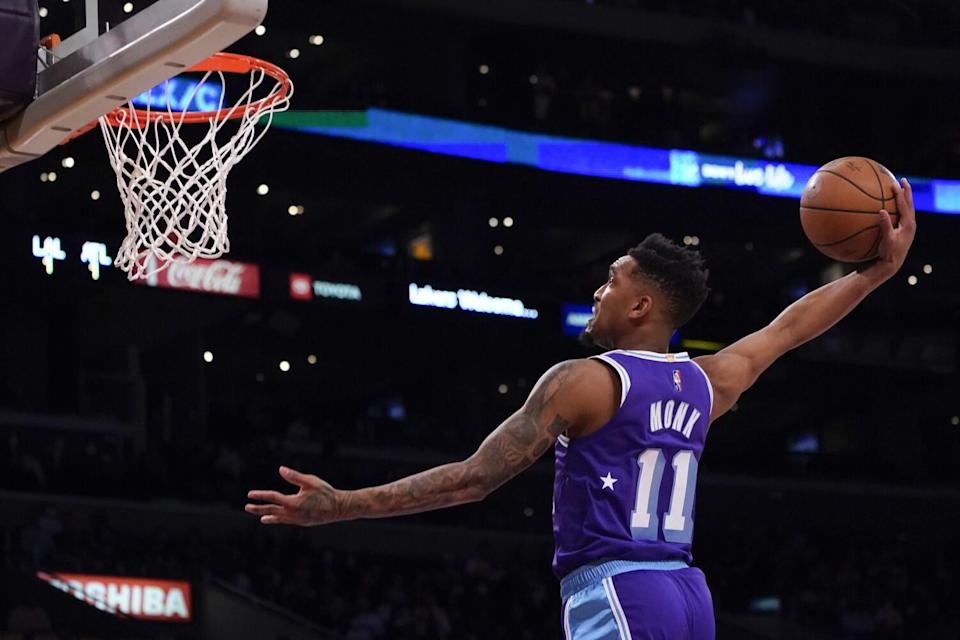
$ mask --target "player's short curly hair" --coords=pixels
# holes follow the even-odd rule
[[[709,292],[707,285],[709,270],[705,268],[704,260],[698,251],[682,247],[659,233],[654,233],[649,235],[639,244],[628,251],[628,255],[636,261],[637,267],[634,275],[651,281],[662,291],[667,300],[669,317],[673,320],[674,328],[682,327],[695,315],[706,299]]]

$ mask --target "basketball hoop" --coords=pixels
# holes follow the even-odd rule
[[[293,87],[288,75],[276,65],[252,57],[218,52],[206,60],[185,70],[204,74],[177,108],[171,106],[169,80],[165,82],[162,108],[154,109],[152,97],[143,109],[128,103],[100,117],[99,121],[124,207],[127,235],[121,245],[115,263],[131,280],[145,278],[164,269],[172,262],[192,262],[198,258],[215,259],[229,251],[226,205],[226,181],[230,170],[259,142],[270,126],[273,114],[288,109]],[[211,78],[220,80],[220,89],[215,110],[190,111],[190,106],[204,87],[211,87]],[[227,74],[248,74],[247,88],[231,107],[223,107]],[[188,143],[180,134],[184,124],[208,124]],[[237,125],[224,132],[228,122]]]

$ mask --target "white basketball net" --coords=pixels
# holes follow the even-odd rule
[[[192,262],[198,258],[215,259],[229,251],[228,218],[226,211],[226,183],[229,172],[259,141],[268,130],[273,114],[288,109],[292,86],[285,97],[271,104],[256,104],[255,97],[275,93],[282,83],[256,67],[249,72],[249,86],[232,107],[223,108],[227,85],[223,71],[207,71],[184,103],[188,105],[212,75],[218,75],[221,87],[218,110],[221,116],[197,125],[183,122],[187,112],[174,111],[166,99],[165,109],[145,110],[153,115],[145,122],[139,121],[134,107],[128,104],[115,114],[119,126],[113,126],[102,116],[99,121],[124,207],[127,233],[114,263],[132,280],[146,278],[164,269],[173,262]],[[183,125],[190,127],[191,144],[180,137]]]

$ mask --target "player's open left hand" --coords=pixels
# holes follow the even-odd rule
[[[248,492],[248,498],[267,503],[265,504],[246,504],[245,510],[249,513],[259,516],[262,524],[286,524],[304,526],[320,525],[340,520],[340,492],[316,476],[304,474],[286,467],[280,467],[279,474],[287,482],[299,488],[297,494],[287,495],[273,490],[253,490]]]
[[[878,256],[875,262],[869,267],[868,272],[872,272],[884,279],[891,277],[899,270],[905,259],[916,233],[916,218],[913,199],[912,188],[906,178],[901,178],[900,184],[896,185],[896,194],[897,210],[900,214],[899,225],[894,229],[891,217],[885,209],[880,211],[881,238],[878,250]]]

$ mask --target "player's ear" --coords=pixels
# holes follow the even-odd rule
[[[642,295],[635,299],[634,303],[628,315],[631,320],[636,322],[641,320],[648,316],[653,311],[653,298],[649,295]]]

